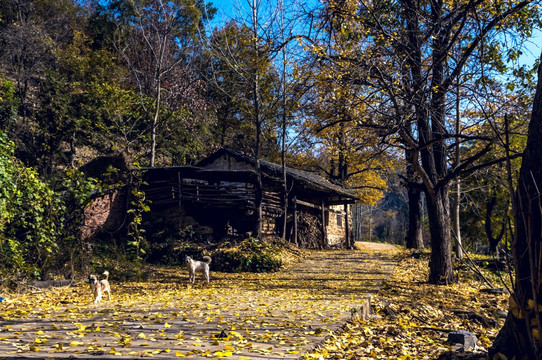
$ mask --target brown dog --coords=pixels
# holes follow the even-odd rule
[[[106,292],[108,296],[108,300],[111,300],[111,294],[110,285],[108,281],[109,274],[107,270],[103,273],[104,279],[99,280],[98,275],[89,275],[89,282],[94,298],[94,303],[99,303]]]

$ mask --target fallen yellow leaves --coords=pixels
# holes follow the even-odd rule
[[[91,355],[146,357],[192,357],[249,359],[265,357],[274,358],[296,358],[327,337],[348,318],[350,311],[367,293],[379,288],[387,270],[391,271],[393,264],[389,253],[375,253],[374,257],[367,251],[327,251],[316,253],[300,267],[293,266],[289,271],[269,274],[228,274],[213,272],[210,285],[200,282],[187,287],[187,271],[176,269],[157,269],[155,276],[162,281],[119,283],[112,278],[112,300],[94,304],[88,286],[84,284],[68,288],[54,288],[11,297],[2,303],[0,314],[6,324],[0,342],[0,353],[44,352],[44,356],[87,358]],[[336,267],[337,259],[348,260],[349,267]],[[359,330],[363,336],[369,336],[374,329]]]
[[[474,333],[478,339],[477,351],[483,353],[491,344],[504,320],[497,315],[497,311],[507,309],[508,296],[483,293],[480,289],[486,287],[484,283],[471,279],[468,272],[460,272],[461,283],[445,286],[430,285],[426,283],[428,276],[428,260],[418,260],[410,257],[406,251],[404,257],[380,292],[373,297],[373,316],[366,321],[356,320],[347,324],[342,332],[332,334],[325,343],[314,351],[305,355],[307,359],[436,359],[441,353],[451,350],[451,345],[446,342],[448,332],[454,330],[466,330]]]

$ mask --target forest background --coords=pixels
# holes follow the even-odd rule
[[[430,282],[445,283],[456,281],[451,270],[452,238],[458,246],[455,254],[460,257],[463,249],[496,253],[498,248],[509,249],[512,230],[510,193],[521,162],[536,80],[537,60],[524,61],[535,33],[541,28],[539,1],[454,1],[448,2],[326,1],[315,3],[249,1],[238,3],[224,14],[211,3],[190,0],[96,1],[0,0],[0,239],[2,268],[20,276],[42,278],[52,270],[92,253],[80,237],[82,213],[92,194],[104,192],[123,183],[139,181],[116,176],[120,169],[110,168],[105,179],[88,178],[78,169],[98,156],[122,153],[131,167],[181,165],[191,165],[225,145],[255,157],[311,171],[357,189],[360,198],[358,238],[394,242],[415,248],[429,245],[432,249]],[[133,193],[130,231],[117,244],[127,258],[136,261],[146,260],[141,248],[140,215],[147,209],[143,193]]]

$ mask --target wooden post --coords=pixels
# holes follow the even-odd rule
[[[299,246],[298,241],[298,235],[297,216],[297,198],[294,194],[292,201],[293,199],[293,212],[292,210],[293,216],[293,241],[296,246]]]
[[[177,219],[179,230],[182,228],[183,222],[183,218],[182,199],[182,179],[180,173],[180,171],[177,172],[178,188],[178,219]]]
[[[346,244],[347,248],[352,249],[353,247],[353,243],[351,242],[349,228],[348,209],[348,205],[345,201],[344,205],[345,219],[345,232]]]
[[[321,202],[321,215],[322,227],[323,241],[323,245],[326,249],[329,244],[328,243],[327,235],[327,231],[325,219],[325,211],[326,213],[324,199],[322,199]]]
[[[181,209],[182,205],[182,181],[181,177],[180,172],[177,173],[178,177],[178,199],[179,209]]]

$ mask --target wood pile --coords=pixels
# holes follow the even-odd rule
[[[309,214],[305,212],[299,212],[297,220],[298,222],[298,240],[299,246],[303,248],[314,249],[322,249],[325,247],[323,241],[322,227],[320,219],[316,216]]]

